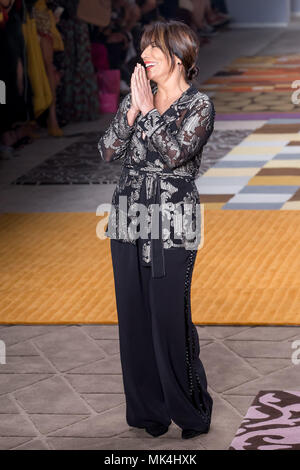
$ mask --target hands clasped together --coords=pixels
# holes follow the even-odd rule
[[[135,68],[133,73],[131,77],[131,107],[137,114],[140,110],[144,116],[148,111],[154,108],[153,96],[150,84],[150,80],[147,78],[145,69],[142,65],[138,63]]]

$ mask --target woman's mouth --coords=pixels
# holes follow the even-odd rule
[[[150,63],[148,64],[150,65],[146,64],[146,68],[147,70],[152,68],[157,64],[155,63]]]

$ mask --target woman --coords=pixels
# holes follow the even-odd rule
[[[200,200],[194,179],[200,167],[202,150],[213,130],[215,108],[210,98],[190,83],[197,72],[196,60],[199,47],[197,36],[185,23],[174,21],[160,21],[147,25],[141,39],[141,57],[147,69],[138,63],[131,79],[131,92],[125,96],[114,119],[97,144],[103,161],[123,160],[123,170],[112,199],[113,204],[106,233],[110,237],[119,325],[120,352],[127,409],[126,418],[129,425],[145,429],[153,436],[163,435],[167,431],[172,419],[182,430],[182,438],[189,438],[209,431],[213,401],[207,390],[206,374],[199,356],[199,340],[197,331],[191,319],[190,302],[191,277],[199,243]],[[152,91],[149,80],[157,82]]]

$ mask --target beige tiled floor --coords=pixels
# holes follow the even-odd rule
[[[15,325],[8,326],[0,325],[0,339],[6,343],[6,364],[0,364],[0,449],[217,449],[228,449],[243,417],[258,391],[280,389],[299,390],[300,382],[299,365],[293,365],[291,358],[293,340],[300,340],[300,327],[197,326],[200,343],[200,356],[206,371],[209,389],[214,401],[210,432],[190,440],[182,440],[180,428],[172,422],[168,433],[158,438],[151,437],[145,430],[129,427],[125,418],[125,401],[119,353],[118,326],[114,325]]]

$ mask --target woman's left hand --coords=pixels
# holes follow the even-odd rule
[[[150,79],[149,81],[147,77],[145,68],[141,64],[137,64],[134,71],[133,76],[133,83],[135,95],[136,104],[137,104],[142,114],[145,115],[149,111],[154,108],[153,95],[150,84]]]

